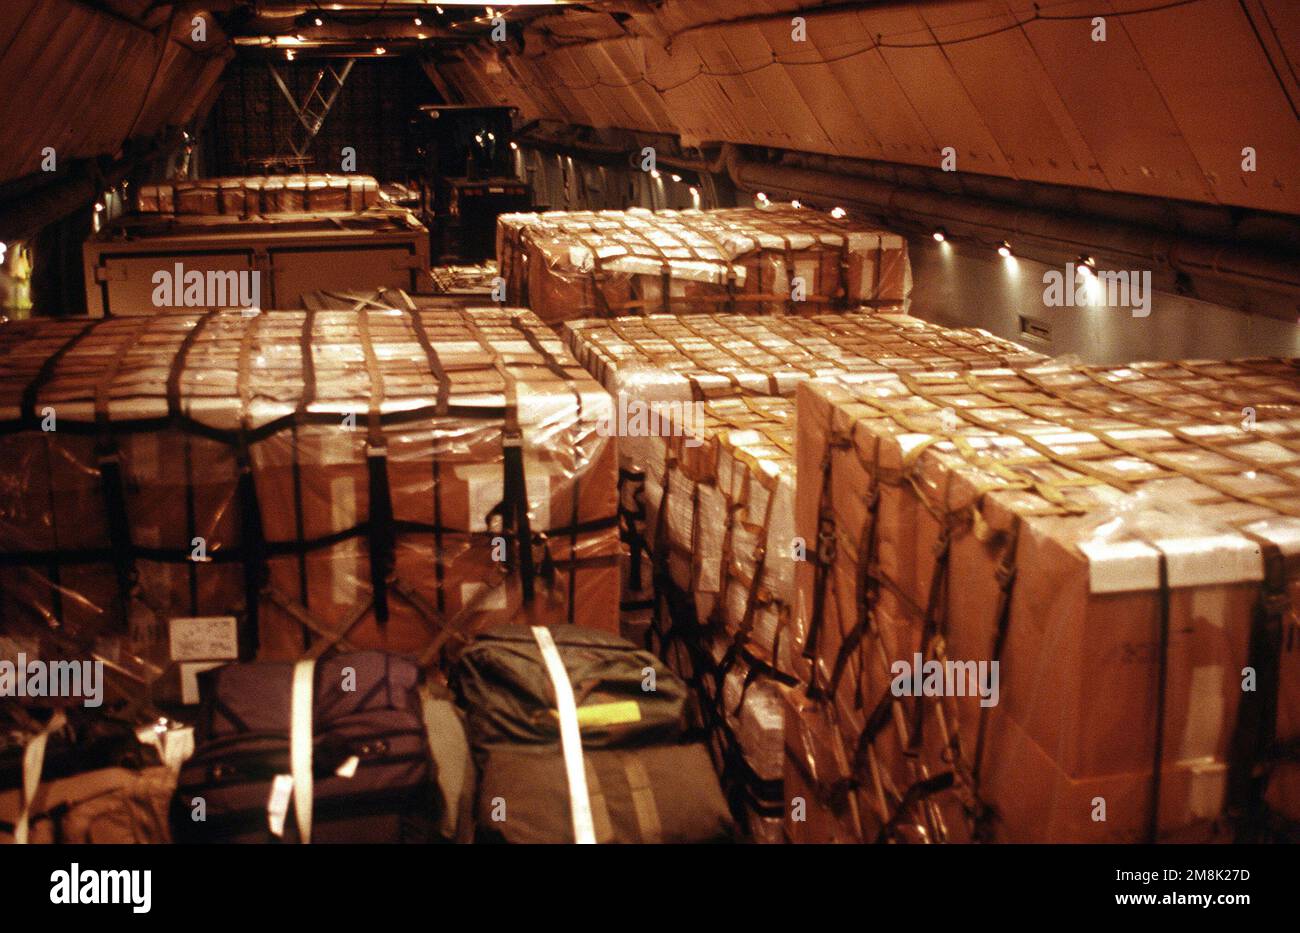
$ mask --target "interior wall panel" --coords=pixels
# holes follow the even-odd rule
[[[791,19],[800,6],[791,0],[699,4],[668,0],[603,30],[586,13],[584,32],[604,39],[584,40],[572,34],[556,47],[565,16],[544,17],[532,31],[526,67],[535,80],[522,87],[482,74],[482,57],[447,73],[468,101],[514,103],[533,118],[678,135],[686,145],[733,142],[935,167],[945,145],[958,150],[958,171],[1143,195],[1300,213],[1300,192],[1286,163],[1264,159],[1256,176],[1241,177],[1239,138],[1255,139],[1262,156],[1300,149],[1300,124],[1292,97],[1300,44],[1300,4],[1290,0],[1205,0],[1158,12],[1148,0],[971,0],[909,5],[886,3],[848,10],[804,9],[808,42],[790,40]],[[1091,15],[1106,15],[1107,41],[1093,42]]]

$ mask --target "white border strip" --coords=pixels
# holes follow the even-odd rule
[[[561,743],[568,783],[575,840],[577,844],[596,844],[596,839],[582,751],[582,742],[572,686],[549,629],[543,626],[533,626],[531,631],[538,646],[554,689],[560,726]]]

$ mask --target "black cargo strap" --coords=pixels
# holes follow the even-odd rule
[[[259,609],[262,588],[267,578],[264,531],[254,479],[250,450],[243,436],[250,426],[251,397],[249,379],[253,341],[263,319],[259,313],[242,336],[239,356],[237,385],[240,402],[241,434],[234,450],[238,475],[236,493],[239,513],[240,553],[242,560],[246,615],[239,639],[240,655],[245,659],[255,657],[260,644]],[[211,319],[210,313],[200,319],[188,334],[169,379],[168,394],[169,411],[175,418],[180,412],[180,384],[185,360],[194,340]]]
[[[371,337],[368,310],[358,310],[356,314],[371,390],[367,414],[367,452],[369,515],[367,523],[368,556],[376,622],[382,628],[389,619],[388,588],[393,571],[395,547],[394,513],[388,474],[387,442],[380,419],[384,397],[384,385]]]
[[[948,578],[955,513],[946,511],[941,519],[939,536],[934,546],[935,560],[922,626],[921,655],[939,659],[938,644],[940,639],[946,635],[946,607],[948,583]],[[917,697],[912,709],[912,726],[909,737],[909,753],[919,754],[922,747],[926,704],[923,697]],[[948,478],[943,501],[948,502],[948,489],[951,485],[951,476]]]
[[[240,445],[235,452],[238,471],[237,496],[239,512],[240,539],[246,614],[246,631],[240,641],[241,650],[247,652],[247,658],[255,657],[260,644],[259,613],[260,593],[267,578],[266,565],[266,545],[260,507],[253,475],[251,460],[246,446]]]
[[[875,841],[878,845],[885,843],[895,834],[897,828],[908,813],[934,795],[954,787],[955,777],[952,771],[945,771],[938,774],[915,781],[903,794],[896,808],[893,816],[881,829]]]
[[[95,321],[81,328],[54,353],[45,360],[34,378],[24,389],[21,404],[20,430],[39,429],[41,419],[37,416],[36,409],[39,393],[52,379],[61,360],[95,329],[110,319],[104,318]]]
[[[816,699],[824,695],[818,674],[817,654],[821,628],[824,624],[825,610],[836,553],[836,522],[831,497],[832,456],[835,451],[846,449],[850,446],[849,436],[831,429],[821,466],[822,482],[819,500],[817,537],[815,559],[813,601],[808,629],[802,654],[812,665],[807,692],[810,698]]]
[[[83,339],[93,330],[104,323],[105,319],[100,319],[82,327],[55,352],[45,360],[33,379],[24,389],[21,401],[20,415],[17,424],[20,430],[37,430],[42,419],[37,416],[36,407],[40,391],[53,377],[60,361]],[[56,618],[62,618],[62,592],[59,562],[52,557],[48,568],[49,579],[56,585],[51,588],[53,612]],[[57,430],[57,411],[54,411],[56,419],[54,426]]]
[[[130,529],[121,459],[109,413],[110,395],[112,387],[124,359],[141,335],[142,329],[136,328],[120,343],[114,356],[95,384],[94,416],[97,434],[96,455],[100,478],[101,492],[104,500],[113,564],[123,616],[129,616],[129,604],[137,579]]]
[[[646,547],[643,527],[647,515],[644,496],[645,476],[643,472],[620,467],[618,472],[619,497],[620,539],[629,546],[629,588],[633,591],[639,591],[643,588],[642,575],[642,563]],[[630,508],[625,504],[625,497],[630,497],[635,506]]]
[[[852,656],[868,633],[873,632],[875,621],[875,609],[879,588],[877,559],[879,506],[881,488],[878,470],[872,470],[867,499],[867,518],[859,545],[858,598],[859,615],[851,628],[843,637],[833,665],[828,687],[828,694],[835,695]],[[860,675],[855,688],[855,708],[862,708],[862,679]],[[879,463],[881,439],[876,435],[872,463]]]
[[[1235,828],[1237,842],[1258,841],[1265,822],[1264,798],[1275,750],[1285,619],[1290,609],[1289,583],[1285,556],[1275,543],[1252,535],[1262,552],[1264,575],[1257,604],[1253,613],[1247,664],[1255,672],[1255,691],[1242,691],[1231,746],[1228,780],[1227,813]]]
[[[508,541],[512,535],[515,539],[513,548],[520,573],[524,604],[531,604],[535,590],[535,569],[532,548],[532,536],[528,511],[527,489],[523,457],[523,440],[515,404],[507,404],[506,422],[502,435],[503,463],[503,501],[492,512],[501,516],[503,533]]]
[[[999,593],[995,619],[995,630],[992,657],[993,664],[1000,664],[1004,651],[1010,623],[1012,602],[1015,584],[1018,578],[1017,568],[1018,544],[1022,521],[1016,517],[1008,533],[1008,538],[1000,560],[995,570],[995,577],[999,587]],[[972,773],[973,792],[978,796],[980,785],[987,734],[989,707],[981,705]]]
[[[413,307],[406,308],[415,337],[425,355],[431,370],[437,382],[437,395],[435,412],[439,417],[448,413],[451,381],[429,337],[420,313]]]

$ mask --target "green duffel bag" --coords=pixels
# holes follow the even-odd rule
[[[659,658],[610,633],[573,626],[559,626],[548,629],[572,686],[583,748],[622,747],[676,741],[685,728],[688,688]],[[561,738],[555,691],[541,651],[529,626],[506,624],[484,630],[465,648],[453,676],[466,708],[470,741],[477,752],[489,746],[530,744],[554,746]]]
[[[676,844],[726,842],[732,838],[733,823],[706,748],[701,744],[584,751],[583,759],[595,843],[653,843]],[[557,748],[553,747],[494,748],[487,750],[477,804],[478,841],[522,844],[569,843],[576,841],[564,760]]]

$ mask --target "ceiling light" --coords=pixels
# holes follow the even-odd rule
[[[797,199],[791,201],[791,207],[797,209],[801,208],[802,206],[801,202]]]
[[[999,255],[1005,258],[1010,258],[1012,255],[1011,247],[1007,241],[1002,241],[999,245],[997,250]]]
[[[1092,256],[1084,255],[1076,258],[1076,270],[1078,274],[1086,277],[1092,275],[1095,270],[1095,261]]]
[[[846,211],[842,207],[836,206],[830,212],[831,216],[836,219],[840,219],[846,216]]]
[[[672,181],[678,183],[682,181],[682,177],[678,174],[675,173],[670,176]]]
[[[318,17],[314,19],[314,25],[318,27],[323,26],[323,20]]]
[[[422,19],[418,17],[414,18],[415,26],[422,26],[423,24]]]
[[[386,54],[386,49],[381,46],[376,46],[373,52],[377,55],[382,55]]]
[[[517,143],[513,141],[512,140],[509,144],[509,145],[512,150],[518,150],[518,147],[519,148]]]
[[[946,231],[940,228],[933,232],[932,236],[935,241],[941,243],[945,242],[947,238]]]

